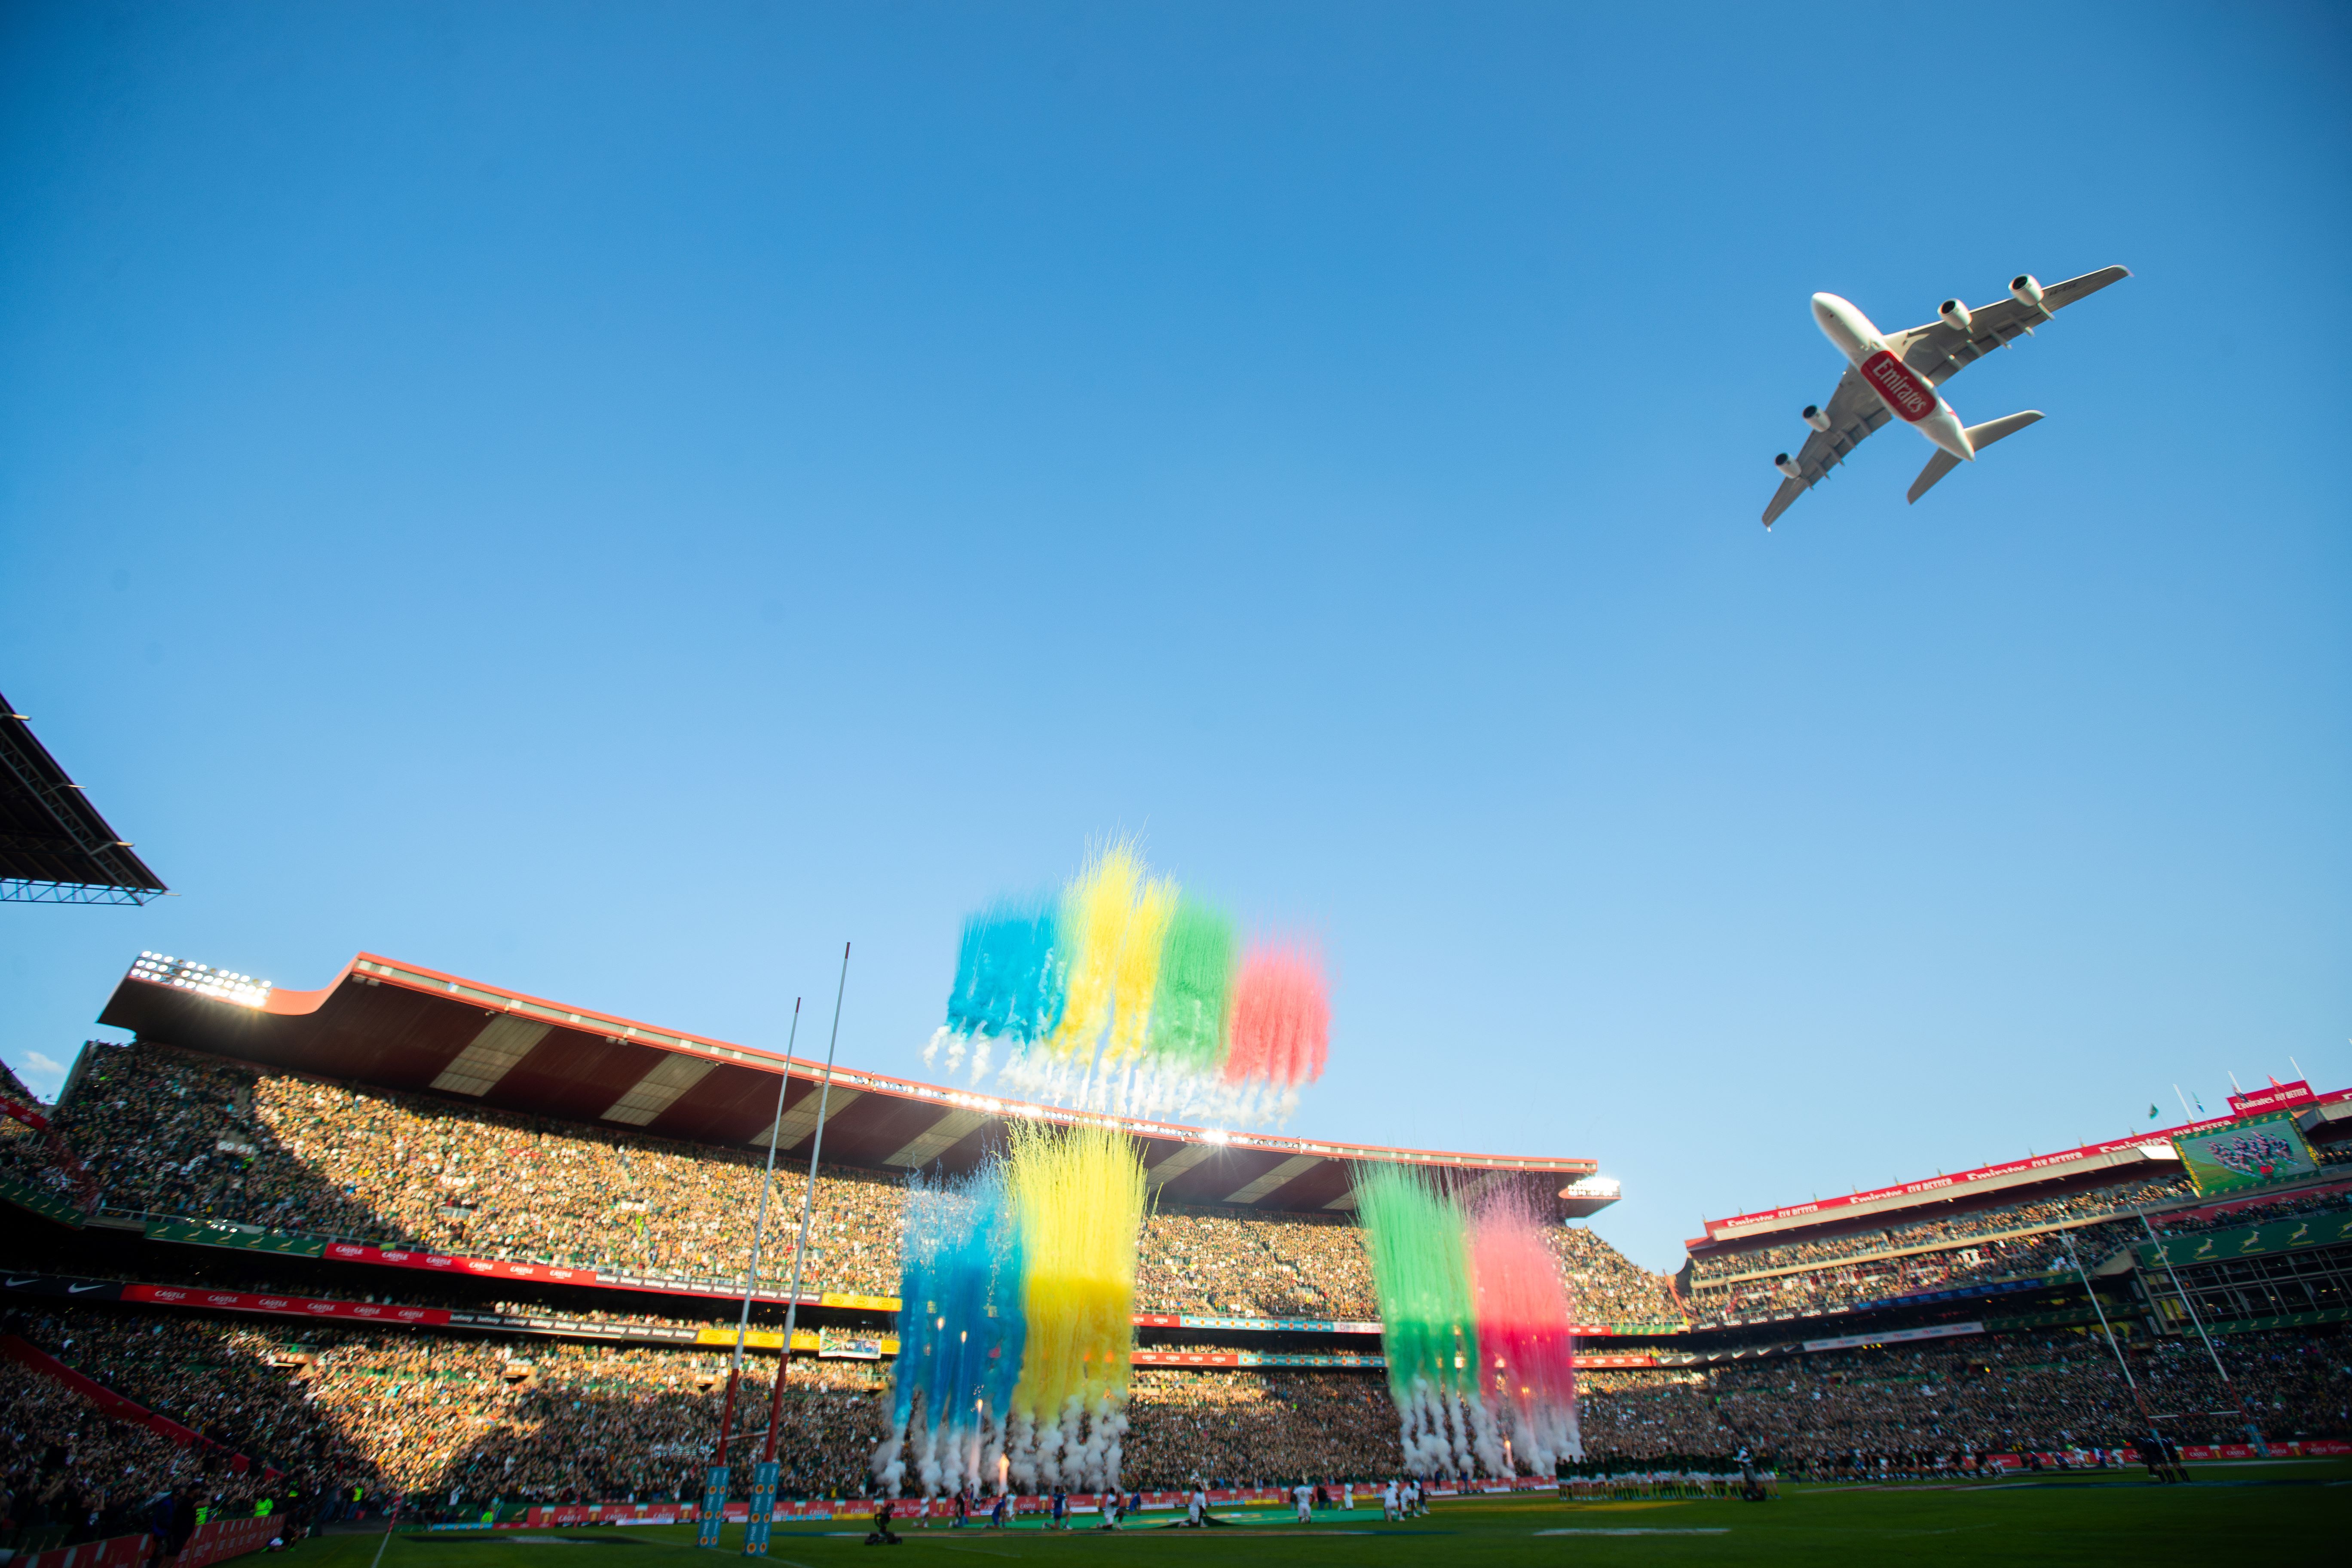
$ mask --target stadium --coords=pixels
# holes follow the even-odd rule
[[[85,1046],[54,1106],[11,1084],[4,1194],[19,1215],[5,1280],[12,1425],[69,1427],[142,1497],[196,1467],[226,1514],[269,1498],[271,1516],[325,1531],[391,1513],[432,1527],[691,1521],[724,1444],[740,1478],[773,1427],[779,1523],[869,1510],[900,1327],[898,1222],[908,1172],[970,1170],[1019,1123],[1110,1122],[1137,1150],[1152,1198],[1136,1251],[1131,1386],[1122,1483],[1149,1515],[1202,1487],[1217,1507],[1273,1499],[1306,1477],[1335,1500],[1406,1471],[1384,1379],[1380,1302],[1351,1205],[1362,1172],[1409,1166],[1457,1191],[1535,1183],[1549,1198],[1544,1234],[1573,1305],[1581,1456],[1545,1474],[1430,1475],[1441,1495],[1529,1488],[1573,1495],[1685,1486],[1726,1494],[1743,1469],[1783,1484],[2119,1469],[2153,1429],[2189,1461],[2352,1453],[2342,1323],[2352,1314],[2352,1092],[2286,1085],[2245,1097],[2228,1118],[1708,1225],[1674,1277],[1643,1272],[1580,1223],[1619,1198],[1589,1155],[1472,1156],[1088,1116],[766,1053],[362,953],[324,989],[299,993],[178,958],[142,954],[100,1014],[133,1041]],[[817,1140],[820,1089],[826,1107],[801,1290],[789,1294],[793,1248],[770,1247],[746,1279],[765,1151],[772,1136],[793,1194]],[[2291,1131],[2297,1157],[2220,1192],[2183,1158],[2250,1125]],[[37,1568],[67,1563],[61,1521],[25,1542]],[[898,1515],[949,1517],[950,1499],[905,1495]],[[730,1377],[743,1302],[747,1369]]]
[[[2055,7],[1964,40],[1941,9],[1290,3],[11,0],[0,19],[0,1568],[501,1568],[548,1552],[835,1568],[890,1552],[1160,1568],[2182,1563],[2341,1553],[2352,1516],[2352,564],[2326,356],[2275,348],[2268,327],[2337,309],[2352,5]]]

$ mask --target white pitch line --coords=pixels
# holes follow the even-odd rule
[[[1728,1533],[1728,1527],[1707,1528],[1563,1528],[1541,1530],[1532,1532],[1538,1536],[1637,1536],[1658,1535],[1717,1535]]]

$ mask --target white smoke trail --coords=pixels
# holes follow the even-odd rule
[[[1107,1398],[1102,1419],[1108,1434],[1103,1448],[1103,1486],[1115,1490],[1120,1487],[1123,1467],[1123,1440],[1129,1426],[1128,1418],[1123,1410],[1112,1410]]]
[[[940,1429],[927,1423],[920,1445],[917,1451],[917,1474],[925,1498],[936,1497],[940,1494],[940,1470],[939,1454]]]
[[[1035,1490],[1039,1479],[1035,1450],[1035,1436],[1034,1418],[1028,1412],[1015,1412],[1011,1418],[1011,1441],[1007,1447],[1009,1476],[1017,1486]]]
[[[1453,1467],[1453,1447],[1446,1436],[1445,1421],[1441,1406],[1444,1399],[1424,1376],[1415,1375],[1402,1415],[1402,1447],[1408,1472],[1426,1479],[1439,1476]]]
[[[899,1496],[906,1468],[902,1456],[904,1430],[898,1429],[893,1431],[876,1450],[871,1461],[873,1470],[878,1482],[891,1498]]]
[[[1507,1478],[1511,1473],[1511,1466],[1506,1458],[1494,1414],[1484,1400],[1474,1399],[1465,1403],[1471,1430],[1473,1449],[1488,1474],[1499,1478]]]
[[[979,1462],[979,1479],[982,1484],[994,1484],[1000,1495],[1004,1489],[1004,1480],[1009,1467],[1006,1461],[1005,1424],[1003,1416],[991,1413],[985,1419]]]
[[[1042,1489],[1062,1484],[1065,1479],[1060,1457],[1065,1439],[1058,1412],[1052,1412],[1037,1427],[1036,1471],[1038,1486]]]
[[[1445,1430],[1450,1429],[1451,1443],[1448,1457],[1448,1468],[1459,1475],[1469,1475],[1474,1468],[1464,1428],[1462,1404],[1458,1396],[1448,1394],[1440,1395],[1446,1421]]]
[[[1110,1425],[1111,1415],[1108,1396],[1105,1395],[1099,1401],[1088,1422],[1086,1439],[1079,1448],[1077,1465],[1082,1484],[1093,1490],[1104,1490],[1108,1470],[1108,1450],[1112,1438]],[[1073,1394],[1067,1404],[1067,1418],[1074,1432],[1085,1409],[1081,1396]]]

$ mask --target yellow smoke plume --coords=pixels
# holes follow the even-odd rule
[[[1097,852],[1064,892],[1060,923],[1066,950],[1066,1001],[1061,1019],[1047,1045],[1054,1057],[1089,1058],[1108,1027],[1102,1060],[1108,1066],[1141,1054],[1167,928],[1177,903],[1178,889],[1171,879],[1147,879],[1144,865],[1130,845],[1121,840]]]
[[[1146,1196],[1145,1173],[1134,1142],[1118,1131],[1089,1125],[1063,1130],[1016,1121],[1010,1139],[1009,1165],[1022,1227],[1026,1342],[1020,1378],[1011,1398],[1013,1411],[1051,1422],[1074,1394],[1091,1411],[1105,1395],[1122,1405],[1129,1379],[1136,1256]]]

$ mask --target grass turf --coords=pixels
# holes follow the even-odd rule
[[[1864,1563],[2210,1563],[2231,1560],[2256,1542],[2266,1558],[2299,1552],[2329,1561],[2352,1533],[2352,1461],[2312,1460],[2196,1465],[2189,1486],[2156,1487],[2134,1473],[2026,1479],[1946,1489],[1924,1485],[1788,1487],[1778,1502],[1652,1501],[1572,1505],[1542,1496],[1438,1501],[1429,1518],[1382,1526],[1376,1510],[1319,1514],[1311,1527],[1296,1524],[1286,1510],[1220,1510],[1234,1528],[1201,1531],[1156,1528],[1165,1516],[1147,1513],[1123,1535],[1097,1531],[903,1530],[898,1549],[864,1547],[864,1521],[775,1528],[767,1559],[780,1568],[822,1568],[873,1561],[982,1568],[984,1560],[1158,1565],[1176,1561],[1227,1568],[1454,1563],[1515,1568],[1519,1564]],[[381,1546],[381,1568],[519,1568],[585,1547],[610,1568],[688,1568],[740,1557],[742,1526],[730,1526],[720,1553],[697,1552],[690,1527],[573,1529],[337,1536],[303,1542],[291,1554],[302,1568],[373,1568]]]

